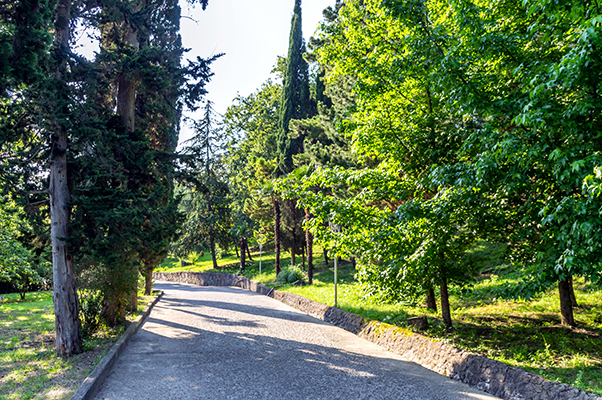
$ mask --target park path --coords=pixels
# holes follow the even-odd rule
[[[315,400],[398,399],[426,400],[491,399],[495,398],[463,384],[437,374],[385,350],[348,332],[301,313],[271,298],[238,288],[220,287],[202,287],[173,283],[158,283],[155,288],[165,292],[141,328],[133,337],[95,399],[117,400],[184,399],[281,399],[286,400],[309,399]]]

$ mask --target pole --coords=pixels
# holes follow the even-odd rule
[[[334,261],[334,305],[335,309],[337,306],[337,284],[338,278],[337,280],[338,261],[338,257],[335,256]]]
[[[262,262],[262,245],[260,242],[259,246],[260,252],[260,258],[259,269],[259,273],[261,276]]]

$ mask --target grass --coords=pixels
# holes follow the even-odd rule
[[[54,315],[51,291],[27,293],[25,301],[19,301],[19,294],[2,295],[6,298],[0,305],[0,400],[17,399],[69,399],[87,376],[110,349],[124,331],[123,327],[111,330],[104,329],[93,337],[84,341],[84,352],[69,359],[58,357],[55,352]],[[138,311],[128,316],[128,320],[133,320],[153,297],[139,297]]]
[[[505,299],[508,287],[518,284],[520,279],[508,266],[498,265],[485,255],[494,253],[497,258],[504,251],[500,247],[480,244],[472,255],[485,273],[470,290],[459,291],[456,287],[450,290],[450,300],[454,325],[452,330],[445,329],[437,313],[428,311],[423,305],[391,304],[364,295],[354,277],[355,271],[351,263],[343,263],[338,269],[338,308],[373,319],[411,329],[415,329],[407,325],[407,318],[427,315],[430,327],[421,333],[475,353],[539,374],[550,380],[566,383],[602,396],[602,289],[578,280],[575,284],[576,295],[579,306],[574,310],[579,327],[571,329],[560,324],[558,295],[556,290],[551,289],[529,301]],[[258,254],[253,254],[254,262],[249,262],[243,275],[284,291],[295,293],[324,304],[334,305],[334,274],[331,261],[327,268],[321,255],[321,248],[316,248],[314,257],[320,255],[314,262],[317,271],[314,275],[314,284],[310,286],[283,285],[275,282],[274,253],[262,254],[262,275],[258,270]],[[192,265],[182,268],[176,259],[167,260],[161,267],[163,271],[239,272],[238,261],[231,256],[219,261],[220,268],[213,270],[210,255],[205,255]],[[290,254],[282,253],[281,266],[290,265]]]

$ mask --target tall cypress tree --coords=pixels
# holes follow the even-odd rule
[[[283,78],[283,89],[279,123],[279,128],[277,140],[279,160],[276,175],[281,176],[293,171],[293,155],[303,152],[303,137],[289,137],[289,122],[293,119],[303,119],[311,117],[312,108],[310,96],[308,63],[302,58],[306,48],[302,33],[301,0],[295,0],[294,12],[292,18],[287,62]]]
[[[303,58],[306,48],[302,33],[301,0],[295,0],[289,40],[289,47],[285,70],[283,76],[283,88],[279,120],[279,127],[277,139],[278,153],[278,164],[274,175],[279,176],[286,175],[294,169],[293,156],[302,153],[304,137],[296,135],[290,135],[289,124],[291,120],[311,117],[313,108],[310,96],[309,79],[309,70],[307,62]],[[285,204],[285,214],[281,221],[287,223],[285,229],[276,228],[276,242],[280,244],[284,240],[289,243],[291,250],[291,262],[295,264],[295,256],[299,243],[302,242],[299,213],[296,207],[296,202],[289,200]],[[282,232],[290,233],[290,237],[279,237]],[[279,218],[275,214],[275,224]],[[276,251],[279,256],[279,249],[277,245]],[[275,210],[281,208],[275,206]],[[281,267],[277,265],[277,270]]]

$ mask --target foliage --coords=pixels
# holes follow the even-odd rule
[[[43,278],[40,274],[45,275],[43,269],[47,263],[43,261],[36,266],[34,263],[34,257],[18,240],[20,224],[16,212],[17,208],[14,203],[2,201],[0,204],[0,281],[10,282],[19,292],[22,300],[24,300],[26,292],[30,290],[35,285],[42,282]]]
[[[286,283],[293,283],[299,281],[303,281],[305,277],[304,273],[298,265],[293,265],[283,268],[277,276],[276,279],[277,282]]]

